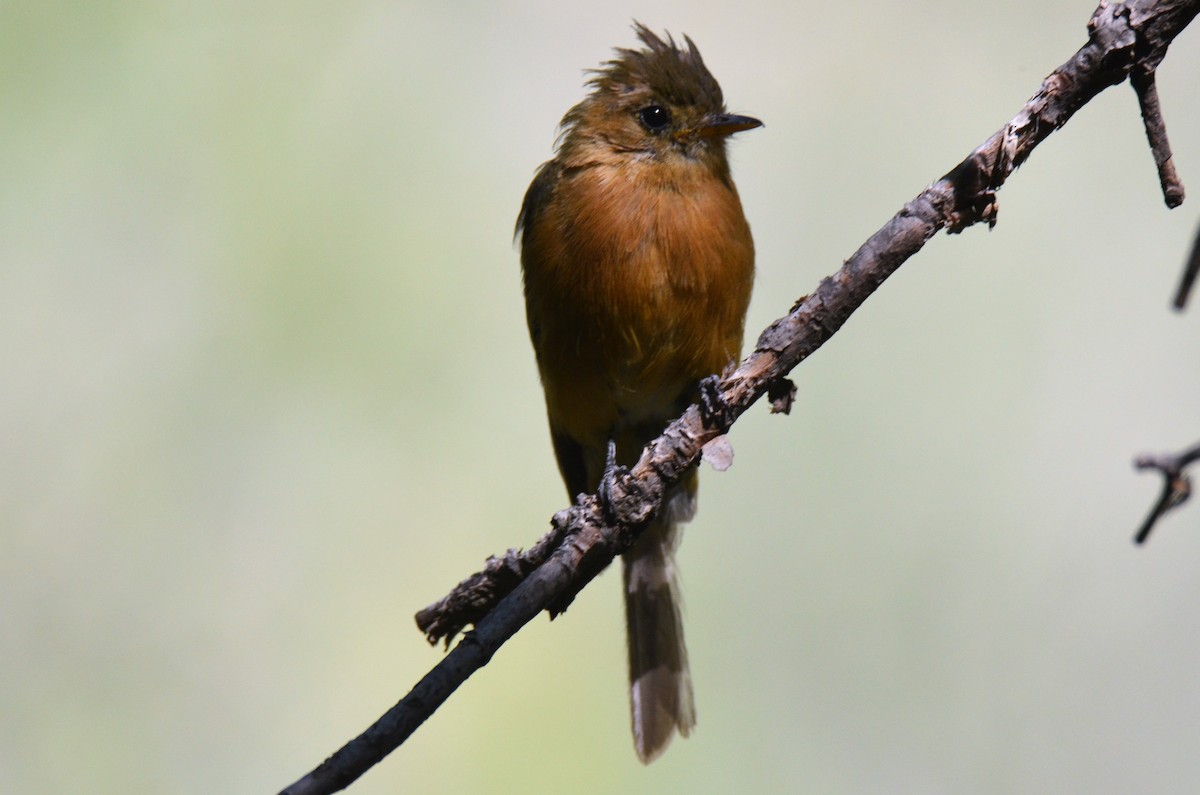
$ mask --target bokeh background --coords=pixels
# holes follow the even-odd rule
[[[583,71],[634,42],[631,19],[695,38],[733,109],[767,121],[732,144],[734,169],[760,253],[750,336],[811,289],[905,202],[1008,120],[1048,73],[1081,46],[1093,2],[919,0],[908,3],[547,2],[145,3],[4,3],[0,17],[0,792],[271,793],[300,776],[389,707],[441,656],[415,630],[411,615],[504,548],[532,543],[563,503],[524,323],[513,221],[534,167],[549,157],[558,119],[582,94]],[[801,792],[826,793],[1193,792],[1200,770],[1200,505],[1167,519],[1145,549],[1130,540],[1160,484],[1130,469],[1135,453],[1179,449],[1200,437],[1200,306],[1181,316],[1167,308],[1198,218],[1195,203],[1166,211],[1130,89],[1105,93],[1041,147],[1000,195],[999,226],[936,239],[879,291],[836,338],[794,373],[800,395],[790,418],[757,408],[734,428],[735,466],[703,475],[701,510],[681,553],[700,726],[647,769],[629,747],[618,578],[603,575],[560,621],[536,620],[354,792]],[[1174,46],[1158,78],[1179,168],[1192,193],[1200,191],[1200,26]]]

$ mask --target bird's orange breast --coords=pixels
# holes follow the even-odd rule
[[[754,250],[751,236],[733,183],[696,163],[674,165],[648,160],[564,170],[524,235],[523,255],[528,313],[551,424],[587,447],[601,446],[622,425],[673,418],[700,378],[719,371],[739,356],[745,315],[752,285]]]

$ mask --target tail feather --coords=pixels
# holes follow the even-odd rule
[[[644,764],[653,761],[667,748],[676,730],[682,736],[687,737],[696,721],[693,691],[689,670],[674,558],[678,533],[677,522],[689,520],[692,509],[692,494],[682,491],[672,498],[662,518],[646,530],[635,546],[626,554],[623,563],[629,659],[631,714],[636,753]]]

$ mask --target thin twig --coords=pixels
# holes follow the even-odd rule
[[[1175,208],[1184,202],[1185,190],[1176,172],[1156,86],[1156,70],[1138,67],[1133,70],[1130,79],[1139,101],[1145,130],[1152,154],[1155,160],[1165,203],[1168,208]]]
[[[1186,502],[1191,495],[1192,488],[1190,479],[1184,469],[1193,463],[1200,460],[1200,443],[1190,449],[1178,454],[1154,456],[1147,455],[1139,456],[1134,463],[1136,469],[1141,470],[1151,469],[1160,473],[1165,481],[1159,498],[1135,536],[1135,543],[1140,545],[1146,542],[1154,526],[1162,516]]]
[[[1200,272],[1200,228],[1198,228],[1194,242],[1173,302],[1174,307],[1181,312],[1185,308],[1190,294]]]

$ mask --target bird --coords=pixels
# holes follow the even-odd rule
[[[731,173],[726,147],[729,135],[762,126],[759,119],[727,112],[721,89],[689,36],[678,44],[668,32],[661,37],[636,20],[633,26],[641,48],[615,48],[615,57],[591,72],[586,96],[562,118],[553,158],[540,166],[527,190],[517,220],[527,324],[543,388],[553,450],[570,499],[598,490],[607,467],[635,463],[643,447],[698,398],[700,381],[738,361],[754,276],[754,244]],[[622,560],[627,633],[631,723],[637,757],[648,764],[666,749],[676,732],[686,737],[696,724],[696,711],[685,643],[675,558],[681,526],[695,514],[697,474],[694,468],[664,498],[660,510]]]

